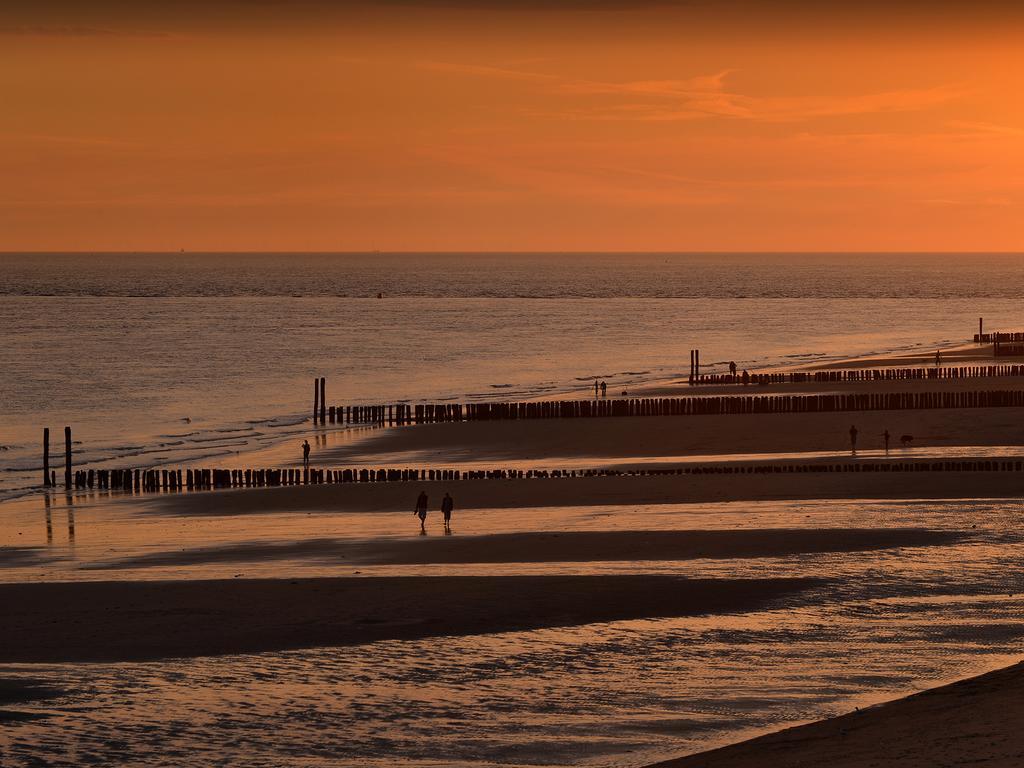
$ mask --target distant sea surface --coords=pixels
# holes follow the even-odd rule
[[[311,409],[313,377],[326,375],[329,404],[528,398],[582,389],[600,376],[614,393],[639,383],[686,375],[690,349],[698,347],[709,370],[719,370],[731,359],[743,369],[969,341],[982,315],[989,330],[1024,328],[1024,256],[980,254],[627,254],[181,254],[0,254],[0,497],[15,495],[38,481],[41,429],[50,426],[57,444],[64,425],[72,425],[80,462],[106,460],[135,467],[216,456],[265,446],[297,429]]]

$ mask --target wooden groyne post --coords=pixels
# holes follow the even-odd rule
[[[314,379],[314,399],[312,417],[314,424],[316,424],[318,418],[319,404],[319,379]]]
[[[65,426],[64,430],[65,436],[65,487],[70,490],[72,483],[72,434],[70,426]]]
[[[325,393],[326,381],[326,377],[321,377],[319,381],[320,405],[320,409],[319,416],[321,425],[326,424],[326,398]]]
[[[48,427],[43,429],[43,463],[44,487],[50,487],[49,453],[50,435],[50,431]]]

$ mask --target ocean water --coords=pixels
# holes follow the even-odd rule
[[[728,360],[752,367],[961,343],[974,333],[980,315],[990,330],[1023,327],[1024,258],[1016,255],[500,254],[210,254],[70,255],[0,254],[0,498],[21,494],[39,482],[41,428],[51,427],[54,455],[62,453],[62,427],[72,425],[78,465],[106,460],[141,467],[243,453],[298,434],[311,407],[313,378],[326,375],[330,404],[529,398],[585,389],[596,376],[607,380],[612,390],[686,374],[691,348],[700,348],[707,370],[721,370]]]

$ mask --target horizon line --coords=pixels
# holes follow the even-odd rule
[[[385,250],[379,249],[357,250],[223,250],[219,249],[173,250],[120,249],[60,250],[0,250],[0,256],[29,255],[64,255],[77,256],[100,255],[348,255],[895,255],[1024,255],[1024,250],[924,250],[902,249],[852,250],[818,250],[810,249],[776,250],[586,250],[579,249],[565,250],[440,250],[436,249],[418,250]]]

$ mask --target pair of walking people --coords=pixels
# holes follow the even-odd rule
[[[418,516],[421,523],[421,533],[425,534],[425,523],[428,507],[428,497],[425,491],[421,491],[417,499],[414,513]],[[441,505],[441,511],[443,515],[444,527],[446,532],[450,531],[450,523],[452,511],[454,507],[454,501],[450,494],[446,492]]]

